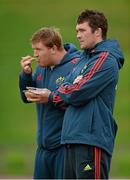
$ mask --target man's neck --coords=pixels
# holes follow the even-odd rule
[[[101,37],[96,40],[98,41],[96,41],[94,46],[99,43],[103,41],[103,39]]]
[[[56,61],[55,59],[56,64],[54,65],[60,64],[60,63],[64,57],[67,52],[64,48],[62,51],[58,51],[56,55],[56,59],[55,57]]]
[[[88,49],[92,49],[99,43],[103,41],[103,39],[99,39],[96,41],[95,42],[90,48],[86,48]]]

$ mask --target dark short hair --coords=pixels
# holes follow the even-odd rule
[[[91,28],[93,33],[97,28],[101,28],[102,32],[102,38],[105,39],[106,39],[107,36],[108,24],[107,20],[104,14],[101,12],[94,10],[89,10],[87,9],[82,12],[81,13],[78,18],[77,20],[77,24],[82,24],[80,23],[88,22],[88,23]]]

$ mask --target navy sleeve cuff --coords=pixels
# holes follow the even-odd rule
[[[53,103],[53,96],[52,92],[51,92],[48,98],[48,103]]]
[[[28,73],[23,72],[22,71],[20,75],[25,79],[27,78],[27,79],[32,77],[32,73],[26,74]]]

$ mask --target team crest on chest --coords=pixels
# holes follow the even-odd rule
[[[57,80],[56,78],[56,83],[57,85],[61,85],[63,82],[65,78],[61,76],[60,78],[59,76]]]

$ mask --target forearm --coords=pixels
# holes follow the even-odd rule
[[[96,72],[93,74],[88,72],[78,82],[74,84],[70,83],[67,82],[62,85],[55,93],[53,97],[53,102],[58,103],[62,101],[63,101],[66,103],[71,104],[75,106],[80,106],[87,103],[93,98],[94,98],[100,94],[107,86],[112,83],[116,84],[116,83],[118,79],[118,69],[114,66],[110,66],[106,65],[103,67],[97,72]],[[56,97],[55,95],[56,93]]]
[[[19,87],[22,100],[26,103],[28,103],[28,102],[25,95],[23,91],[27,89],[25,88],[31,86],[33,87],[37,86],[36,85],[35,81],[33,79],[32,74],[25,74],[23,71],[19,76]]]

